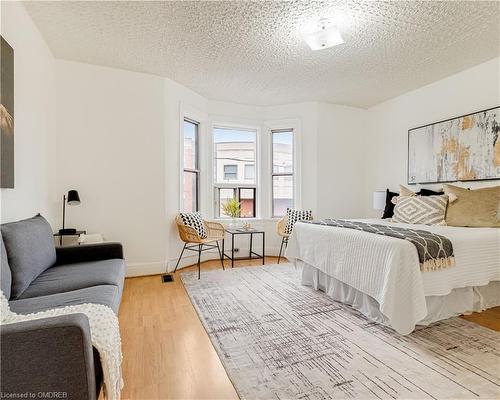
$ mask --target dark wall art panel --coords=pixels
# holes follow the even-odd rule
[[[5,41],[3,37],[0,37],[1,41],[0,64],[1,69],[0,82],[0,125],[1,137],[0,146],[1,158],[0,173],[1,171],[0,184],[0,188],[14,188],[14,49]]]

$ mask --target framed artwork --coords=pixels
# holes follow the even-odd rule
[[[500,107],[497,107],[430,124],[408,130],[408,184],[487,180],[500,179]]]
[[[0,64],[0,132],[1,136],[0,141],[0,188],[14,188],[14,49],[0,36],[1,45]]]

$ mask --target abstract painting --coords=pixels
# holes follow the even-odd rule
[[[14,49],[0,36],[1,45],[0,54],[0,129],[1,136],[0,143],[0,152],[1,156],[0,165],[0,188],[14,188]]]
[[[408,184],[483,180],[500,179],[500,106],[490,109],[423,126],[408,130]]]

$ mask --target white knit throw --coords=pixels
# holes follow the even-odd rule
[[[119,400],[121,389],[123,385],[121,366],[122,357],[121,348],[121,343],[118,319],[113,310],[106,306],[97,304],[85,304],[63,307],[25,315],[17,314],[11,311],[7,300],[2,291],[0,291],[1,297],[1,310],[0,320],[1,324],[7,324],[71,314],[78,313],[83,313],[88,317],[90,325],[91,339],[93,345],[99,352],[103,372],[104,388],[104,394],[106,399],[111,400]]]

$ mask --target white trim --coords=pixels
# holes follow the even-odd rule
[[[213,157],[214,153],[213,130],[216,128],[235,129],[246,130],[256,132],[256,149],[255,184],[227,184],[229,188],[236,187],[248,187],[256,188],[256,219],[262,215],[262,196],[259,195],[262,189],[260,184],[262,171],[261,164],[262,141],[261,137],[262,133],[262,122],[249,119],[218,116],[210,116],[210,131],[209,138],[210,142],[209,149],[209,157],[206,157],[211,161],[207,169],[208,174],[207,185],[210,186],[207,194],[211,200],[211,208],[206,215],[215,220],[215,187],[225,187],[225,184],[216,184],[214,181],[214,162]]]
[[[264,121],[266,132],[269,142],[269,156],[268,156],[270,168],[268,172],[269,187],[270,192],[268,197],[269,217],[272,218],[279,218],[272,216],[272,165],[272,131],[274,130],[293,129],[293,189],[294,194],[293,204],[294,208],[301,209],[302,207],[301,184],[301,138],[302,134],[301,129],[301,119],[281,119]]]
[[[197,147],[198,167],[199,172],[198,177],[199,181],[198,184],[199,210],[202,211],[203,199],[202,195],[203,175],[202,160],[205,156],[203,151],[199,151],[203,148],[204,142],[204,129],[208,115],[206,113],[191,105],[186,103],[180,102],[179,125],[179,159],[180,163],[179,176],[179,207],[178,211],[182,210],[183,206],[183,191],[184,157],[184,134],[183,127],[185,119],[189,119],[198,123]]]

